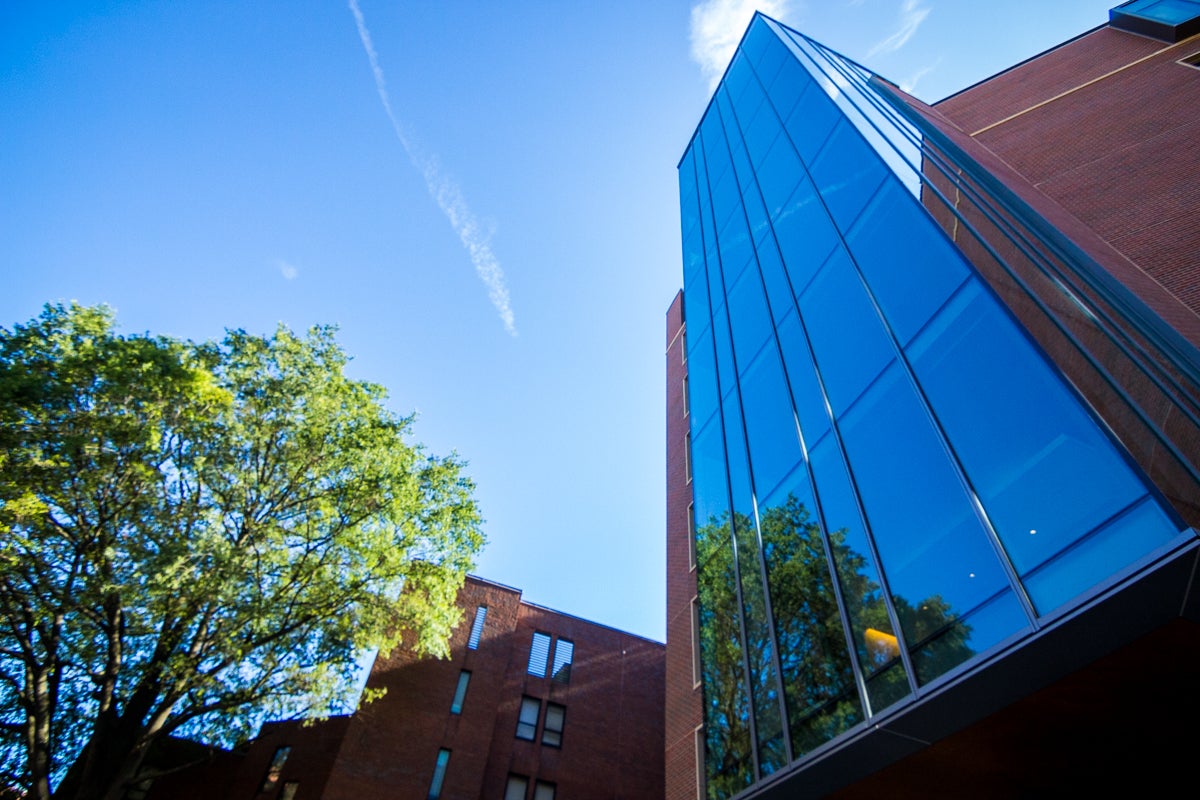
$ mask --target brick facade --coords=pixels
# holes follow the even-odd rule
[[[694,667],[693,602],[697,592],[690,524],[691,487],[683,454],[688,433],[685,387],[687,373],[682,293],[678,293],[667,314],[666,353],[667,506],[666,557],[667,570],[666,729],[666,800],[694,800],[698,796],[697,731],[702,721],[702,702]]]
[[[464,616],[451,637],[449,659],[419,658],[403,646],[374,663],[367,686],[386,690],[386,696],[350,714],[307,727],[294,723],[269,724],[243,753],[229,754],[223,762],[186,775],[183,783],[210,787],[188,796],[237,800],[281,800],[287,785],[294,783],[292,800],[350,800],[428,797],[440,750],[449,750],[440,797],[446,800],[502,799],[510,774],[529,778],[527,798],[533,798],[537,781],[552,785],[561,800],[660,800],[663,796],[663,745],[664,645],[523,601],[521,591],[470,576],[457,598]],[[528,673],[533,634],[548,634],[552,643],[546,678]],[[537,700],[539,711],[533,742],[516,737],[522,698]],[[547,710],[551,702],[564,710],[560,747],[545,743]],[[280,747],[292,748],[276,782],[263,786],[271,759]],[[565,654],[568,642],[574,647],[566,681],[551,676],[555,652]],[[477,649],[468,646],[473,621],[480,606],[488,608]],[[460,714],[450,711],[463,670],[471,672]],[[173,795],[170,782],[154,786],[148,800],[162,800]]]

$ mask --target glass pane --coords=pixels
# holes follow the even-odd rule
[[[811,176],[833,218],[841,230],[847,230],[879,186],[887,171],[879,157],[849,121],[843,119],[836,126],[815,160],[811,162]]]
[[[727,798],[748,787],[754,778],[749,725],[750,713],[749,697],[745,683],[736,589],[737,583],[733,550],[730,540],[730,519],[727,515],[697,529],[698,550],[703,542],[724,542],[720,547],[703,546],[709,557],[698,566],[697,579],[699,606],[705,729],[705,757],[708,798]]]
[[[526,794],[528,786],[528,779],[518,776],[509,776],[506,786],[504,800],[526,800]]]
[[[825,91],[816,81],[810,80],[785,123],[785,127],[798,153],[805,163],[811,163],[841,115]]]
[[[559,682],[567,683],[570,679],[574,645],[570,640],[559,638],[556,642],[552,670],[552,678]]]
[[[910,648],[920,648],[927,635],[1011,588],[970,501],[910,384],[899,366],[893,365],[842,418],[841,430],[856,485],[890,585],[893,601]],[[970,635],[946,645],[962,649],[962,658],[975,653]],[[981,639],[995,641],[995,631],[979,631]],[[1019,619],[1001,634],[1010,634],[1025,623]]]
[[[803,292],[817,270],[828,258],[838,243],[838,237],[811,183],[806,179],[798,183],[793,175],[790,179],[795,188],[786,202],[773,217],[776,236],[791,283],[792,290],[797,293]]]
[[[461,713],[471,674],[469,671],[463,670],[460,674],[451,706],[451,714],[457,714]]]
[[[850,250],[899,341],[907,343],[970,274],[961,256],[917,202],[895,179],[889,179],[851,230],[847,238]]]
[[[694,506],[697,525],[708,525],[725,516],[729,508],[723,428],[719,415],[715,415],[703,429],[692,441],[693,486]]]
[[[535,786],[534,800],[554,800],[555,796],[555,785],[539,781]]]
[[[773,345],[765,348],[747,369],[742,384],[742,397],[745,404],[745,420],[756,491],[759,496],[765,496],[800,462],[802,455],[796,433],[795,418],[776,349]]]
[[[829,431],[829,418],[825,403],[798,317],[793,312],[778,327],[778,338],[784,359],[786,372],[793,395],[793,400],[806,446],[812,448]]]
[[[728,305],[731,327],[735,333],[733,342],[739,367],[744,371],[751,360],[769,338],[771,333],[771,318],[763,292],[762,284],[756,265],[750,269],[746,270],[741,279],[730,291]]]
[[[872,712],[876,713],[911,693],[907,673],[900,655],[900,644],[887,610],[877,568],[844,463],[833,437],[826,437],[811,452],[812,470],[833,551],[833,556],[851,626],[860,666],[866,682]]]
[[[794,755],[798,756],[831,739],[862,719],[861,705],[855,685],[842,622],[829,572],[825,544],[815,515],[806,469],[798,469],[760,511],[760,530],[774,617]]]
[[[843,250],[839,247],[798,301],[829,400],[835,414],[841,414],[894,358],[894,349],[858,277]]]
[[[550,636],[544,633],[537,632],[533,634],[527,670],[528,674],[545,678],[549,654]]]
[[[1146,495],[1147,490],[1099,428],[986,291],[973,281],[956,297],[910,348],[914,369],[938,417],[1019,574],[1026,576],[1054,558],[1074,559],[1066,551],[1117,514]],[[1125,539],[1100,537],[1091,544],[1088,558],[1079,560],[1069,584],[1085,589],[1173,538],[1177,531],[1170,523],[1145,527],[1133,549]],[[1044,612],[1063,601],[1061,590],[1036,581],[1035,603]],[[1114,549],[1106,559],[1102,543],[1111,540]]]

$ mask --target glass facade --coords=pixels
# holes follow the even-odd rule
[[[925,686],[960,673],[977,655],[1038,629],[1097,587],[1179,540],[1187,528],[1102,419],[996,294],[996,288],[936,219],[927,141],[863,69],[763,16],[756,16],[679,165],[691,455],[708,798],[726,798],[917,697]]]

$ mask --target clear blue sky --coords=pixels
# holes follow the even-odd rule
[[[29,320],[50,300],[111,304],[124,332],[150,331],[198,340],[220,337],[226,327],[269,333],[280,320],[298,330],[320,322],[337,324],[355,376],[386,385],[396,411],[420,413],[415,435],[437,454],[455,450],[470,463],[490,542],[475,572],[525,590],[525,599],[660,640],[664,637],[664,313],[681,282],[675,166],[708,99],[711,83],[690,48],[694,4],[675,0],[583,2],[357,1],[362,25],[344,0],[140,2],[2,0],[0,9],[0,326]],[[1104,21],[1115,0],[771,0],[760,8],[933,101]],[[717,30],[743,29],[749,16],[712,13]]]

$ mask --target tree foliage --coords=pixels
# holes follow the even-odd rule
[[[50,305],[30,323],[0,330],[0,749],[4,782],[31,797],[116,798],[144,776],[146,752],[159,737],[178,732],[226,745],[245,738],[263,714],[327,713],[347,701],[357,657],[367,648],[391,649],[406,631],[421,652],[441,653],[457,617],[454,597],[483,541],[471,485],[455,456],[436,458],[408,440],[412,419],[388,412],[382,387],[345,377],[346,358],[328,327],[298,337],[282,327],[268,338],[231,330],[220,343],[195,344],[160,336],[116,334],[109,309]]]

